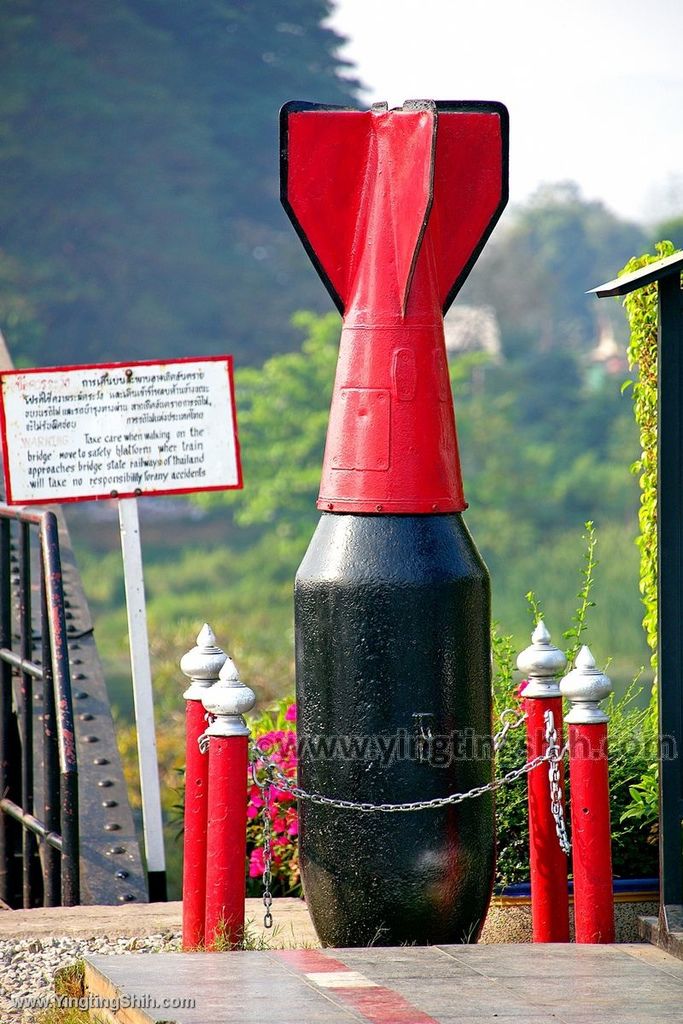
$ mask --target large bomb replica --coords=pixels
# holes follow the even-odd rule
[[[284,206],[318,272],[344,319],[318,505],[323,514],[295,580],[295,617],[300,786],[327,796],[376,804],[430,800],[487,783],[492,778],[491,733],[490,600],[488,572],[460,515],[465,510],[442,318],[475,262],[507,200],[507,112],[500,103],[413,101],[391,111],[383,103],[363,112],[296,102],[286,104],[281,113],[281,193]],[[455,806],[404,813],[362,812],[300,802],[300,859],[306,898],[320,941],[331,946],[476,941],[491,897],[494,863],[494,815],[490,794]]]

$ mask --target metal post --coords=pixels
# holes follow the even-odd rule
[[[681,831],[683,812],[683,685],[681,678],[683,659],[683,496],[683,467],[681,463],[681,446],[683,435],[683,351],[683,296],[679,273],[659,279],[658,412],[658,606],[659,628],[658,651],[658,692],[660,729],[663,734],[660,756],[660,918],[666,932],[683,928],[683,843]]]
[[[13,709],[12,676],[12,666],[4,659],[0,665],[0,795],[9,797],[15,802],[20,802],[21,774],[18,753],[19,748],[16,717]],[[15,821],[0,811],[0,899],[13,907],[17,905],[21,885],[17,870],[20,863],[21,830]],[[0,648],[9,649],[12,645],[12,598],[11,594],[10,521],[3,518],[0,522]]]
[[[119,499],[118,506],[123,564],[138,751],[144,837],[149,896],[150,902],[166,901],[167,890],[163,826],[154,717],[154,703],[150,661],[137,498]]]
[[[57,520],[54,512],[46,512],[40,520],[40,531],[52,658],[52,675],[57,715],[56,719],[61,792],[60,821],[62,839],[61,858],[61,901],[63,906],[77,906],[80,902],[80,838],[78,775],[78,763],[76,750],[66,623],[64,605],[63,582]]]
[[[244,932],[246,861],[247,787],[249,729],[242,715],[253,708],[256,701],[255,693],[242,683],[235,665],[228,656],[220,672],[219,682],[206,691],[203,700],[203,707],[215,717],[206,731],[209,749],[205,942],[209,950],[219,941],[234,945],[240,942]]]
[[[51,643],[48,625],[49,617],[45,573],[45,566],[41,560],[41,580],[40,584],[41,604],[41,656],[43,695],[43,726],[42,733],[43,755],[43,821],[48,832],[58,833],[60,829],[60,777]],[[59,851],[45,841],[42,848],[44,886],[43,891],[43,902],[46,907],[60,906],[61,897],[61,860]]]
[[[205,728],[205,711],[201,701],[207,689],[216,682],[228,655],[216,645],[216,638],[210,626],[205,623],[197,638],[195,647],[183,656],[180,663],[181,670],[192,682],[183,695],[186,702],[186,748],[183,865],[183,910],[182,943],[185,950],[195,949],[203,945],[206,893],[206,839],[207,817],[208,757],[200,752],[199,739]]]
[[[20,697],[21,775],[22,809],[32,815],[34,810],[33,733],[33,681],[30,672],[21,671],[19,691]],[[20,575],[19,624],[21,657],[26,663],[33,660],[33,639],[30,530],[29,523],[20,522],[19,561]],[[23,871],[22,891],[24,909],[37,905],[36,882],[36,858],[37,854],[35,835],[25,827],[22,832],[22,849]]]
[[[683,682],[681,675],[683,660],[683,631],[681,626],[683,610],[683,294],[681,287],[683,253],[677,252],[591,290],[600,297],[624,295],[653,283],[658,282],[658,412],[657,435],[658,462],[657,533],[658,556],[658,694],[660,733],[659,769],[660,941],[666,942],[666,935],[683,930],[683,839],[681,825],[683,813]]]
[[[599,670],[588,647],[584,645],[576,659],[576,668],[566,675],[560,684],[561,694],[570,701],[572,706],[565,720],[568,726],[571,790],[572,849],[573,855],[575,934],[577,943],[613,943],[615,934],[611,852],[611,839],[607,739],[608,716],[597,704],[612,692],[611,680]]]
[[[534,942],[569,942],[568,868],[566,855],[560,847],[551,806],[550,782],[547,764],[541,764],[529,772],[528,779],[532,929]],[[543,621],[539,621],[532,635],[532,644],[519,655],[516,665],[529,681],[523,693],[527,722],[527,755],[531,760],[547,750],[545,713],[552,712],[558,745],[562,747],[562,703],[558,678],[566,666],[566,658],[562,651],[552,644],[550,634]],[[560,792],[564,795],[564,770],[560,764]]]

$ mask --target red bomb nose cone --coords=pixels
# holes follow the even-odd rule
[[[501,104],[415,101],[395,110],[353,111],[299,103],[287,103],[281,112],[282,202],[344,320],[318,507],[330,511],[389,513],[435,513],[461,511],[465,508],[443,332],[443,315],[463,283],[507,202],[507,111]]]

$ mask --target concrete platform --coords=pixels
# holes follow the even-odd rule
[[[639,919],[639,930],[641,938],[659,947],[679,959],[683,961],[683,929],[673,929],[669,931],[661,928],[658,916],[644,916]]]
[[[512,944],[508,945],[380,948],[333,950],[308,949],[218,953],[91,956],[86,961],[86,986],[92,1019],[115,1024],[343,1024],[360,1021],[372,1024],[633,1024],[671,1024],[683,1022],[683,963],[659,949],[646,944],[593,946]],[[97,1000],[109,1008],[97,1008]]]
[[[180,934],[182,918],[182,904],[177,902],[146,904],[131,904],[116,906],[83,906],[68,908],[41,908],[0,912],[0,939],[55,937],[87,938],[94,937],[144,937],[154,933],[172,932]],[[292,946],[307,946],[319,944],[305,904],[300,899],[281,898],[274,901],[273,910],[275,925],[273,930],[265,931],[262,926],[263,906],[261,899],[246,899],[246,916],[250,924],[250,934],[255,938],[264,937],[271,945]]]

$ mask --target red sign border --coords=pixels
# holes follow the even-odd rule
[[[0,371],[0,431],[3,446],[2,459],[6,493],[5,501],[9,505],[27,506],[34,505],[67,504],[86,501],[115,500],[122,498],[152,497],[235,490],[243,489],[243,481],[234,380],[234,360],[232,355],[213,355],[200,357],[181,357],[173,359],[152,359],[90,364],[84,364],[4,370]],[[208,362],[225,362],[232,406],[232,432],[234,440],[238,481],[234,484],[191,488],[192,487],[147,491],[138,489],[131,491],[53,499],[30,499],[15,501],[12,496],[4,396],[3,381],[5,377],[24,375],[89,370],[107,370],[131,368],[145,366],[166,366]]]

